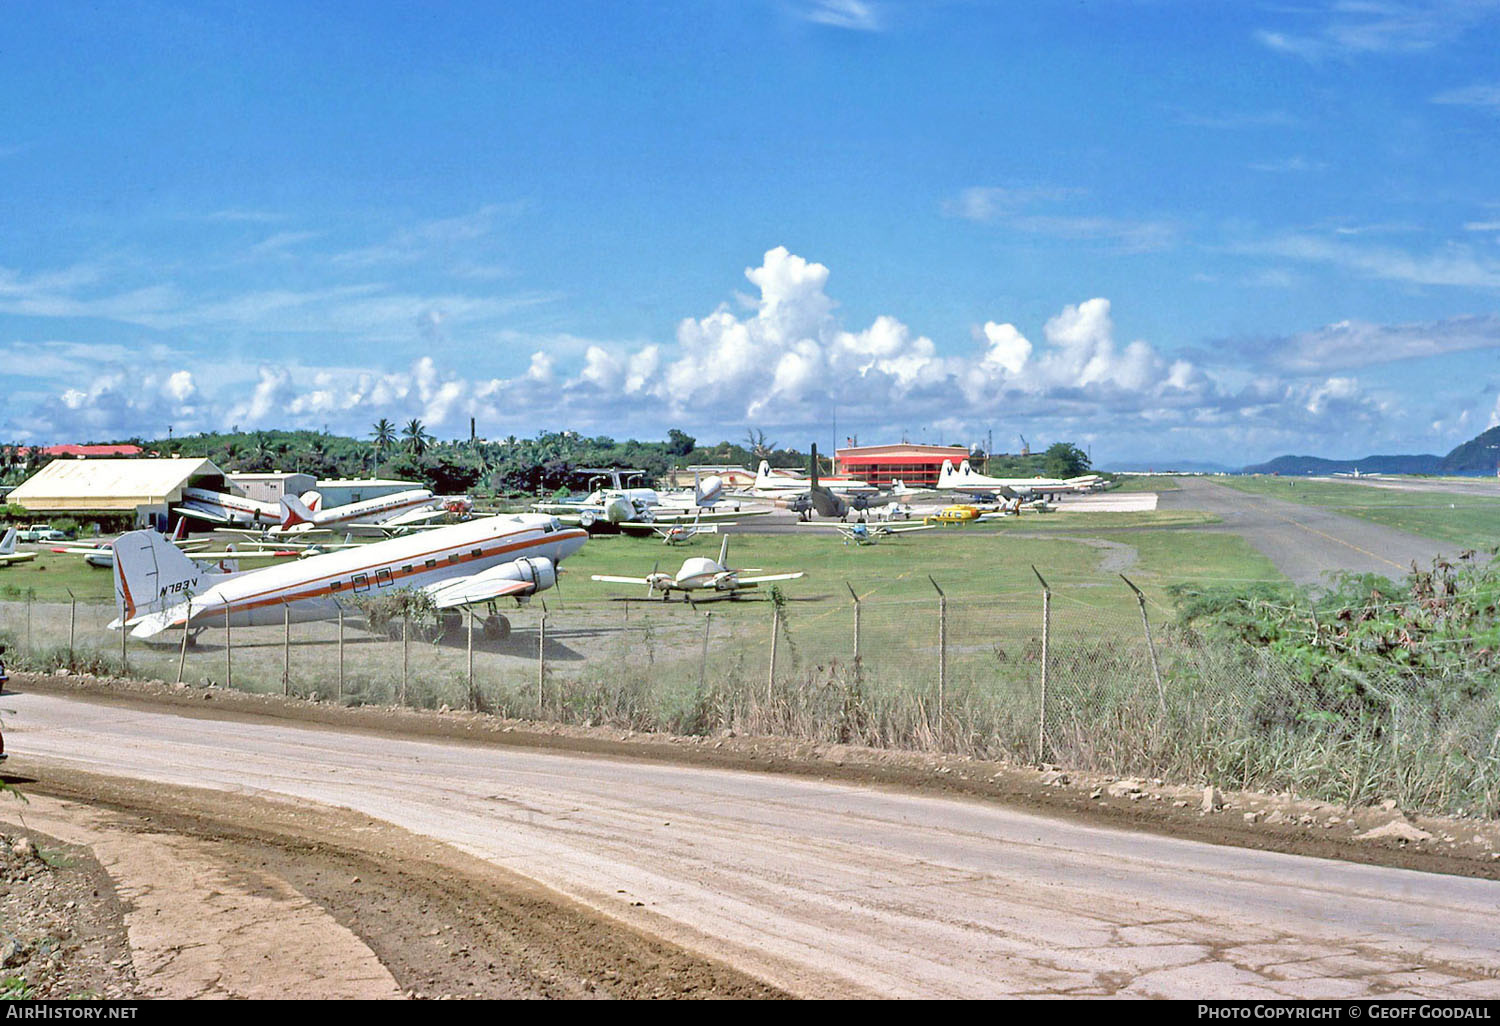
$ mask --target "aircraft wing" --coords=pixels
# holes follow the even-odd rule
[[[0,555],[0,566],[9,565],[13,563],[25,562],[34,559],[36,554],[33,552],[19,553]]]
[[[231,524],[237,522],[236,519],[210,507],[190,502],[185,502],[173,508],[180,514],[185,514],[195,519],[218,524]]]
[[[498,598],[530,592],[535,586],[530,582],[499,578],[479,573],[465,577],[438,582],[423,589],[432,597],[437,608],[441,610],[490,601]]]
[[[792,573],[776,574],[755,577],[737,577],[737,585],[749,586],[778,581],[799,579],[806,576],[805,572],[800,571]]]
[[[892,526],[886,526],[882,525],[881,529],[883,533],[888,533],[893,534],[936,529],[936,525],[930,524],[922,524],[924,525]]]
[[[616,525],[622,532],[644,536],[654,532],[663,533],[663,529],[659,529],[658,523],[642,521],[627,521]]]
[[[665,510],[658,506],[651,509],[652,523],[671,525],[691,524],[700,521],[705,524],[725,521],[744,516],[766,515],[771,510],[726,510],[713,512],[695,509]]]
[[[403,513],[381,522],[380,526],[389,527],[403,527],[424,524],[432,520],[441,518],[449,514],[445,509],[428,507]]]
[[[645,585],[651,584],[646,578],[641,578],[605,575],[591,575],[591,580],[600,582],[630,584]]]

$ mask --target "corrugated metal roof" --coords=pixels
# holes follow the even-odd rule
[[[31,508],[52,508],[125,509],[180,500],[180,490],[194,478],[208,476],[225,476],[209,459],[56,459],[11,492],[9,501]]]

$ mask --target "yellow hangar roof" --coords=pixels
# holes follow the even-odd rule
[[[11,492],[7,501],[32,510],[132,510],[142,506],[181,501],[181,489],[190,485],[223,488],[225,473],[208,459],[112,459],[56,459]]]

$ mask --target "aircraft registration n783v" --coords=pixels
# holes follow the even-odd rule
[[[230,627],[281,624],[285,616],[297,622],[334,618],[365,597],[402,588],[419,589],[430,595],[439,611],[493,602],[504,597],[523,599],[555,585],[558,565],[587,541],[587,532],[563,527],[554,516],[530,514],[484,518],[411,536],[363,545],[262,569],[225,574],[206,571],[160,535],[149,530],[126,533],[115,542],[115,589],[119,617],[110,628],[130,627],[133,637],[151,637],[173,627],[206,629],[229,621]],[[494,613],[486,623],[486,634],[505,634],[509,625]]]

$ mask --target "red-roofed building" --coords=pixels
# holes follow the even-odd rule
[[[971,458],[967,448],[930,445],[897,444],[893,445],[853,447],[837,449],[835,457],[835,473],[850,476],[884,488],[899,480],[910,487],[932,487],[936,485],[944,460],[951,460],[956,468],[962,461]]]
[[[64,444],[43,447],[39,450],[42,455],[50,457],[94,458],[101,457],[138,457],[144,454],[143,449],[139,446],[131,444],[107,445],[90,445]],[[22,447],[16,451],[23,459],[30,452],[29,448]]]

